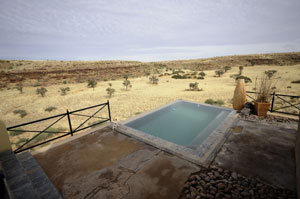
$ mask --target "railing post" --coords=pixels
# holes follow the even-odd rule
[[[107,100],[108,111],[109,117],[110,123],[111,121],[111,116],[110,107],[109,100]]]
[[[68,109],[67,110],[67,114],[68,120],[70,131],[71,136],[73,136],[72,123],[71,125],[70,115]]]
[[[273,109],[275,97],[275,90],[272,95],[272,101],[271,108],[271,112],[273,112]]]

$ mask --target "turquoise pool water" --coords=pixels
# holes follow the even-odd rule
[[[177,102],[159,110],[127,123],[125,125],[132,128],[173,143],[191,148],[195,148],[205,140],[210,134],[224,119],[231,111],[227,109],[204,105],[189,102],[181,101]]]

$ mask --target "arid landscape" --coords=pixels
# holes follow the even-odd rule
[[[291,82],[300,80],[300,53],[284,53],[276,54],[219,57],[208,59],[148,63],[117,61],[86,62],[56,61],[17,61],[3,60],[0,64],[1,89],[0,94],[1,107],[0,112],[1,119],[9,126],[34,120],[65,112],[67,110],[74,110],[110,101],[112,118],[118,122],[178,99],[183,99],[203,103],[209,99],[218,102],[218,105],[232,107],[233,92],[236,86],[234,75],[241,73],[253,81],[246,83],[246,91],[255,91],[255,84],[256,78],[261,78],[265,71],[276,71],[272,77],[273,89],[276,93],[292,95],[300,95],[300,84]],[[215,71],[222,69],[227,65],[231,68],[219,77]],[[125,74],[133,87],[127,89],[123,84]],[[67,129],[66,121],[54,126],[59,129]],[[97,83],[94,88],[88,86],[88,79],[93,79]],[[45,96],[37,95],[37,89],[46,88]],[[153,75],[158,78],[158,84],[152,84],[149,80]],[[116,90],[110,98],[106,89],[110,87]],[[198,89],[190,89],[190,83],[198,82]],[[76,124],[85,119],[73,117],[71,121]],[[23,135],[11,136],[15,144]],[[282,106],[285,102],[277,101],[274,106]],[[201,71],[206,74],[199,78]],[[104,110],[102,116],[108,115]],[[39,125],[34,128],[44,128]]]

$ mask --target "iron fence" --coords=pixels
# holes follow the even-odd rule
[[[298,116],[300,111],[300,106],[299,108],[300,102],[300,96],[288,95],[282,94],[278,94],[274,92],[271,94],[269,94],[270,98],[272,99],[270,108],[269,109],[270,112],[274,112]],[[253,94],[259,94],[258,92],[246,91],[246,96],[254,101],[255,101],[255,98],[250,95]],[[281,106],[280,105],[276,107],[275,106],[276,102],[280,102]],[[285,110],[288,108],[292,108],[292,111],[284,111],[285,108]]]
[[[64,113],[41,119],[17,125],[10,127],[7,128],[7,131],[11,131],[23,133],[26,132],[36,133],[36,134],[14,150],[15,153],[19,153],[50,142],[61,138],[69,135],[73,137],[73,134],[86,129],[103,123],[111,120],[110,105],[108,100],[106,103],[104,103],[88,107],[73,111],[68,111],[68,110]],[[35,130],[25,130],[17,129],[23,126],[25,126],[51,120],[53,119],[57,119],[41,131]],[[69,131],[60,131],[54,132],[49,130],[51,127],[61,121],[64,117],[68,117],[67,118],[69,129]],[[58,134],[63,134],[61,135],[41,142],[35,143],[31,145],[29,144],[31,143],[40,136],[45,133]],[[87,117],[87,119],[85,120],[80,124],[74,128],[72,127],[74,127],[71,121],[71,115],[73,115],[83,117]],[[106,106],[107,108],[108,118],[100,117],[95,115],[105,108]],[[81,114],[79,113],[86,110],[92,109],[94,108],[98,108],[96,112],[91,115]],[[84,126],[91,118],[101,119],[99,120],[101,121]]]

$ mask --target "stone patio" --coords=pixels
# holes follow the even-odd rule
[[[201,166],[187,161],[130,137],[114,131],[108,127],[104,127],[85,134],[79,134],[70,139],[59,142],[50,147],[36,151],[33,155],[60,193],[65,198],[179,198],[185,183],[191,174],[204,170]],[[231,134],[213,161],[213,165],[259,180],[274,187],[288,189],[294,191],[296,186],[295,175],[295,158],[294,153],[296,134],[296,130],[283,128],[270,125],[242,120],[238,119],[231,128]]]
[[[258,178],[267,183],[276,187],[293,190],[296,188],[296,179],[295,174],[296,170],[295,161],[295,152],[296,130],[273,126],[273,125],[240,120],[232,128],[232,133],[216,157],[214,163],[220,166],[220,167],[234,171],[246,176]]]
[[[200,167],[184,160],[128,137],[119,133],[114,132],[107,127],[102,129],[78,138],[71,141],[60,144],[42,152],[36,153],[34,156],[55,186],[64,198],[178,198],[184,184],[190,173],[199,171]]]

